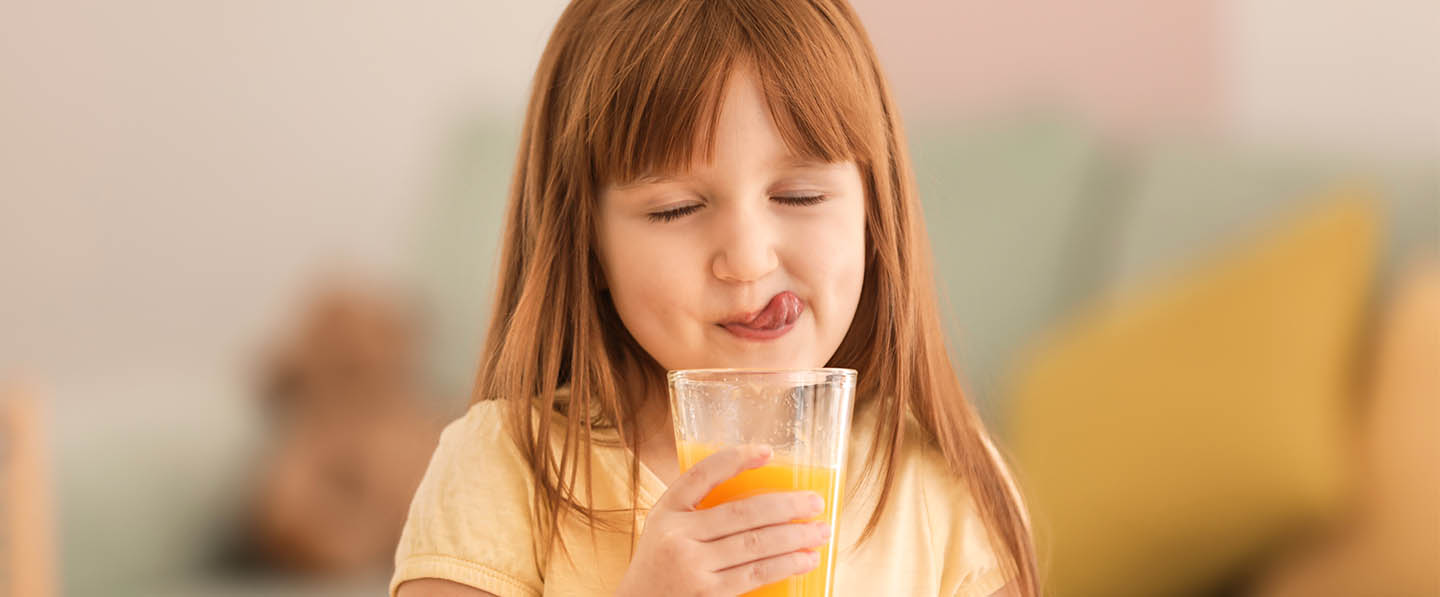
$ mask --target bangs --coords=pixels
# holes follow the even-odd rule
[[[714,151],[714,135],[726,83],[737,69],[749,68],[762,90],[772,119],[788,149],[794,156],[829,163],[850,160],[863,164],[874,163],[885,149],[885,115],[878,100],[877,77],[867,66],[868,42],[845,16],[823,2],[755,0],[677,1],[663,2],[627,2],[594,17],[611,24],[593,28],[611,35],[594,46],[593,55],[581,58],[582,96],[574,108],[571,132],[584,135],[580,143],[589,155],[594,179],[599,185],[629,182],[645,175],[682,172],[700,160],[711,161]]]

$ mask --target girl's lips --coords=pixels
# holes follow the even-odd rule
[[[773,297],[769,303],[761,310],[751,314],[737,317],[720,325],[733,334],[744,339],[759,340],[773,339],[782,336],[792,328],[804,309],[803,302],[792,291],[783,291]]]

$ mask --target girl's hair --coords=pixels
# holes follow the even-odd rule
[[[1018,490],[963,392],[946,351],[922,218],[898,113],[871,45],[853,9],[843,0],[574,0],[560,17],[536,72],[511,185],[498,287],[474,399],[509,399],[513,432],[534,473],[537,549],[548,556],[564,517],[575,515],[590,527],[622,528],[589,498],[590,444],[612,436],[635,448],[639,397],[663,395],[664,371],[626,331],[607,293],[594,246],[600,189],[651,172],[678,172],[711,153],[724,83],[736,68],[750,68],[764,92],[772,118],[789,149],[797,155],[829,162],[854,160],[866,187],[866,261],[863,287],[853,324],[827,366],[858,369],[857,402],[877,406],[875,446],[860,477],[880,480],[881,493],[861,537],[871,536],[889,499],[908,416],[934,441],[952,473],[967,482],[1004,565],[1022,595],[1038,594],[1028,520]],[[638,495],[639,461],[631,459],[631,500]]]

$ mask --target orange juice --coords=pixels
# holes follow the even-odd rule
[[[821,495],[825,503],[824,511],[813,520],[825,521],[835,528],[840,504],[840,476],[835,468],[798,464],[786,461],[783,454],[777,453],[767,465],[745,471],[717,486],[697,506],[702,509],[759,494],[782,491],[812,491]],[[825,589],[831,578],[831,547],[834,542],[833,535],[831,541],[817,548],[820,557],[818,566],[806,573],[794,576],[747,593],[743,597],[821,597],[828,594]],[[685,442],[681,442],[677,448],[681,470],[686,470],[717,450],[715,446]]]

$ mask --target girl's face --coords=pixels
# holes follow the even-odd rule
[[[837,349],[853,320],[863,281],[865,196],[859,170],[854,163],[818,163],[791,156],[770,117],[763,94],[749,73],[740,69],[727,84],[715,133],[713,160],[680,173],[663,173],[602,190],[598,232],[599,257],[614,304],[628,331],[659,364],[668,369],[729,367],[804,368],[823,366]]]

